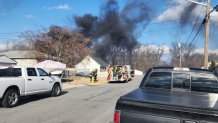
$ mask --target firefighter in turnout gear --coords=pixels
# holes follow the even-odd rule
[[[96,67],[96,69],[92,71],[89,75],[90,79],[90,81],[91,83],[93,79],[95,83],[96,81],[97,83],[97,75],[98,69]]]

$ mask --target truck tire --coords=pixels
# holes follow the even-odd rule
[[[59,96],[61,93],[61,89],[60,84],[56,83],[53,87],[51,92],[51,96],[54,97]]]
[[[13,89],[9,89],[11,90],[7,90],[2,100],[2,106],[8,108],[14,107],[17,106],[18,103],[20,99],[20,95],[19,95],[18,91],[17,91]]]

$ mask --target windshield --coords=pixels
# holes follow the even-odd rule
[[[5,69],[0,69],[0,77],[15,77],[22,76],[21,69],[22,68],[7,68]]]

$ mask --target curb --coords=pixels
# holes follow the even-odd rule
[[[77,82],[79,83],[73,82],[69,82],[67,83],[62,83],[62,88],[63,90],[68,89],[80,87],[89,86],[98,86],[107,84],[107,82],[101,83],[86,83],[82,82],[84,83],[80,82],[82,83]]]

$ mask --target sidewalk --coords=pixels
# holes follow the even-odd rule
[[[74,78],[74,81],[68,82],[66,82],[62,83],[62,87],[63,91],[65,89],[74,88],[88,86],[96,86],[103,85],[108,83],[106,80],[106,78],[98,78],[98,81],[96,82],[90,82],[89,78],[81,77],[76,77],[78,78]]]

